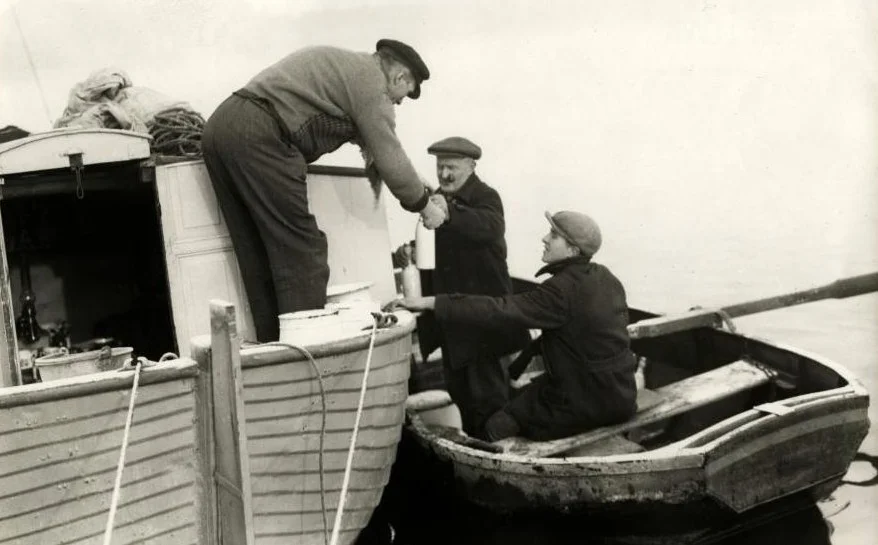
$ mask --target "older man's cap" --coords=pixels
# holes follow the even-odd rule
[[[376,45],[376,51],[383,49],[387,49],[393,57],[407,66],[415,79],[415,88],[408,96],[413,99],[420,97],[420,86],[422,81],[429,79],[430,73],[426,65],[418,53],[410,46],[402,42],[391,39],[380,39]]]
[[[480,159],[482,152],[481,148],[466,138],[454,136],[446,138],[436,142],[427,148],[427,153],[438,156],[449,156],[468,157],[474,159]]]
[[[573,211],[561,211],[554,214],[546,211],[545,215],[554,230],[560,234],[569,243],[579,248],[583,255],[592,256],[601,248],[602,239],[601,232],[596,222],[587,215]]]

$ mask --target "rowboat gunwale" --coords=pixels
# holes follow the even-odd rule
[[[713,495],[708,484],[708,472],[717,459],[728,454],[714,455],[726,446],[733,452],[740,447],[740,438],[757,433],[770,422],[769,429],[784,429],[784,425],[805,414],[824,414],[830,423],[839,423],[862,440],[867,431],[869,395],[862,383],[845,366],[820,355],[752,335],[707,328],[698,328],[719,336],[723,336],[767,350],[806,360],[807,365],[818,366],[835,374],[841,385],[830,389],[807,393],[772,402],[791,410],[788,414],[778,416],[754,408],[746,409],[671,444],[643,452],[602,456],[536,457],[511,453],[493,453],[463,445],[432,433],[416,412],[407,411],[406,431],[422,449],[426,449],[438,460],[452,465],[455,482],[461,480],[468,486],[490,486],[481,481],[493,480],[496,486],[515,487],[517,478],[523,486],[537,491],[534,483],[551,481],[577,483],[586,496],[569,501],[559,498],[560,504],[548,508],[564,510],[591,502],[583,498],[604,486],[611,489],[626,479],[637,479],[644,489],[628,494],[623,491],[612,497],[600,498],[596,503],[605,506],[628,502],[655,502],[669,505],[690,503],[694,499],[706,499]],[[815,488],[840,477],[837,472],[818,482],[812,482],[802,488]],[[816,431],[803,419],[804,424],[789,433],[804,435]],[[474,496],[471,501],[493,510],[508,511]],[[661,479],[668,479],[670,493],[661,489]],[[768,438],[760,448],[778,447]],[[551,491],[565,493],[562,485]]]
[[[656,450],[639,453],[602,456],[558,457],[537,457],[525,456],[513,453],[493,453],[473,448],[439,436],[430,431],[416,412],[408,411],[410,422],[406,425],[418,429],[419,435],[431,439],[432,443],[460,453],[462,459],[489,460],[483,464],[488,468],[498,460],[529,464],[538,463],[544,466],[580,464],[591,465],[601,465],[604,460],[609,464],[639,460],[646,460],[653,463],[669,457],[680,458],[685,461],[695,462],[703,449],[691,447],[685,449],[691,452],[670,454],[666,450],[668,446]],[[730,335],[756,342],[808,359],[831,370],[848,383],[833,389],[805,394],[785,399],[776,403],[796,408],[810,402],[824,401],[828,398],[868,397],[868,393],[862,383],[843,366],[824,357],[754,336],[739,333],[731,334],[719,330],[717,333]],[[717,423],[685,439],[691,439],[731,420],[740,419],[750,420],[763,414],[755,409],[749,409]],[[658,469],[693,467],[688,462],[684,464],[667,466],[660,465]],[[603,475],[607,472],[597,471]]]

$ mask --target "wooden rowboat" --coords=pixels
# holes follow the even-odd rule
[[[240,349],[233,306],[217,303],[211,305],[211,339],[194,338],[194,359],[182,358],[137,369],[112,371],[0,389],[0,545],[98,543],[110,528],[113,544],[154,543],[221,545],[292,543],[353,544],[379,500],[393,463],[403,421],[414,319],[408,312],[397,313],[398,323],[371,336],[369,331],[341,340],[306,346],[312,360],[300,349],[261,345]]]
[[[645,361],[645,387],[638,394],[638,414],[623,424],[591,430],[573,437],[544,442],[513,438],[490,444],[448,433],[448,429],[433,425],[416,396],[411,397],[404,440],[419,457],[420,480],[444,488],[468,502],[497,513],[585,511],[599,518],[649,513],[649,517],[738,514],[798,492],[820,498],[831,493],[845,474],[869,428],[867,391],[851,373],[835,362],[796,349],[746,335],[709,326],[720,318],[703,310],[684,317],[685,324],[632,309],[632,349]],[[848,296],[875,290],[878,275],[867,275],[853,292],[836,292],[809,299]],[[434,411],[443,404],[433,402]]]

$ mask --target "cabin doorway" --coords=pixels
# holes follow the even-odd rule
[[[141,181],[136,168],[121,174],[127,183],[110,184],[98,189],[85,188],[79,195],[69,189],[39,191],[40,179],[30,180],[30,191],[5,192],[0,208],[20,366],[24,383],[37,380],[32,365],[34,358],[52,351],[52,347],[65,346],[73,352],[89,350],[102,345],[133,347],[136,354],[155,360],[167,352],[177,352],[157,201],[154,184]]]

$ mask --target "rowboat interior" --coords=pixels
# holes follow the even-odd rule
[[[702,329],[672,334],[661,338],[633,340],[633,349],[640,358],[644,382],[638,393],[636,415],[627,422],[588,432],[573,439],[539,442],[518,439],[502,443],[504,451],[529,456],[541,456],[553,450],[549,456],[606,455],[648,451],[671,447],[695,447],[705,444],[733,426],[740,427],[755,421],[789,413],[794,406],[820,399],[825,391],[834,394],[845,387],[855,393],[857,385],[851,386],[846,372],[835,369],[831,363],[819,358],[811,358],[794,350],[787,350],[773,343],[713,329]],[[719,428],[715,425],[746,411],[747,415]],[[531,377],[540,373],[538,361],[530,371]],[[566,450],[565,445],[574,443],[577,447]]]
[[[739,513],[792,494],[805,493],[816,498],[824,497],[837,487],[868,430],[868,395],[861,383],[840,365],[819,356],[733,331],[735,325],[726,319],[726,327],[695,327],[656,336],[632,339],[632,348],[639,360],[640,374],[636,414],[625,422],[550,441],[532,441],[518,436],[489,444],[456,431],[452,404],[441,392],[441,353],[420,359],[413,372],[405,440],[423,463],[433,463],[442,483],[469,502],[498,513],[587,511],[590,515],[642,512],[692,515],[695,504],[711,517]],[[658,319],[657,315],[631,308],[630,323]],[[543,372],[537,357],[522,375],[521,383]]]

